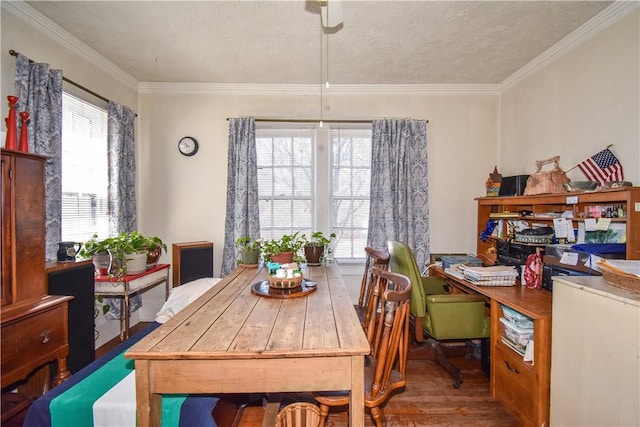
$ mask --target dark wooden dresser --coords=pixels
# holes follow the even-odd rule
[[[46,157],[10,150],[1,150],[2,175],[2,224],[1,261],[2,265],[0,297],[1,350],[1,384],[3,396],[2,422],[10,418],[17,405],[4,403],[16,401],[15,393],[6,393],[20,386],[31,373],[49,362],[57,360],[57,371],[53,381],[54,385],[67,379],[70,375],[66,365],[68,350],[68,302],[73,297],[46,295],[45,278],[45,223],[44,182]],[[50,387],[48,375],[32,388],[42,394]],[[24,393],[28,399],[36,397],[37,393]]]

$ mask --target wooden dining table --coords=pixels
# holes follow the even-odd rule
[[[167,322],[156,329],[127,351],[124,357],[135,360],[138,426],[161,426],[161,394],[310,392],[346,390],[350,392],[349,420],[351,426],[364,426],[364,359],[370,348],[337,265],[328,266],[308,267],[304,268],[305,278],[317,282],[315,290],[298,295],[294,292],[285,296],[257,294],[255,285],[266,280],[266,267],[238,268]]]

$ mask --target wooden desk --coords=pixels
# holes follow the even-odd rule
[[[121,340],[128,339],[130,330],[130,311],[129,306],[130,296],[144,291],[163,283],[165,284],[165,301],[169,295],[169,264],[159,264],[139,274],[127,275],[121,278],[115,278],[107,276],[95,276],[95,295],[121,298],[120,335]]]
[[[431,273],[444,278],[447,283],[467,293],[476,293],[484,295],[490,303],[491,321],[491,336],[490,341],[491,361],[490,390],[492,395],[503,402],[522,422],[524,426],[548,426],[550,415],[550,385],[552,293],[544,289],[536,290],[517,285],[508,287],[478,286],[462,278],[449,274],[439,267],[431,269]],[[502,325],[499,319],[503,315],[502,305],[507,306],[533,319],[534,325],[534,363],[524,361],[522,357],[501,341]]]
[[[251,286],[258,281],[265,280],[265,269],[236,269],[217,285],[127,351],[125,357],[135,360],[138,426],[159,426],[161,422],[161,393],[241,393],[294,392],[336,390],[350,390],[350,425],[358,427],[364,425],[364,358],[370,351],[368,342],[357,317],[345,285],[336,266],[328,267],[309,267],[308,277],[318,282],[317,291],[300,298],[281,299],[265,298],[251,293]]]

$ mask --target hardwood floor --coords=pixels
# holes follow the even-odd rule
[[[468,360],[463,357],[453,359],[454,363],[462,369],[464,381],[458,390],[452,388],[451,377],[440,367],[431,361],[413,360],[408,361],[407,384],[405,390],[391,397],[383,408],[386,427],[458,426],[489,427],[518,427],[522,425],[506,410],[502,404],[489,395],[489,381],[481,369],[479,359]],[[236,427],[261,427],[264,411],[258,397],[253,405],[247,407],[242,411],[239,422]],[[340,427],[347,426],[348,415],[345,409],[340,411],[332,408],[327,422],[326,427]],[[96,358],[120,342],[117,338],[96,351]],[[368,413],[365,416],[365,427],[374,427],[372,420]],[[132,333],[146,324],[138,324],[132,328]],[[225,427],[226,422],[222,422],[219,427]]]
[[[463,372],[464,379],[460,388],[456,390],[451,386],[451,379],[445,371],[433,362],[417,360],[409,360],[408,365],[407,385],[404,391],[391,397],[383,409],[386,427],[457,426],[492,427],[516,427],[521,425],[500,403],[490,396],[488,379],[481,370],[479,360],[466,360],[462,357],[454,359]],[[249,406],[243,412],[238,427],[261,427],[263,411],[261,406]],[[326,427],[337,427],[348,426],[346,409],[340,412],[331,410]],[[365,416],[365,427],[375,426],[368,412]]]

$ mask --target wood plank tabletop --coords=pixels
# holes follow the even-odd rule
[[[251,286],[255,283],[266,279],[266,268],[248,269],[239,267],[169,321],[152,332],[126,352],[126,357],[133,359],[237,359],[342,356],[365,355],[369,353],[369,345],[360,325],[343,280],[336,264],[328,267],[307,267],[305,278],[317,281],[317,290],[301,298],[278,299],[259,296],[251,292]]]

